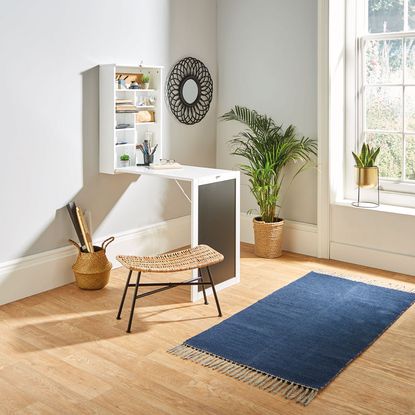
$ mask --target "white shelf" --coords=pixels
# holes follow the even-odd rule
[[[163,102],[161,96],[163,89],[163,72],[161,67],[146,67],[144,72],[150,76],[151,89],[119,89],[115,83],[117,74],[140,74],[143,69],[137,66],[122,66],[114,64],[100,65],[99,82],[100,88],[99,92],[100,112],[99,117],[100,143],[99,147],[100,155],[100,172],[114,175],[119,168],[119,155],[124,152],[135,158],[135,145],[145,139],[146,131],[150,132],[152,136],[152,146],[158,145],[155,155],[155,159],[163,159],[163,138],[162,134]],[[133,104],[145,104],[145,98],[155,97],[154,105],[137,105],[137,112],[116,112],[116,101],[121,98],[131,100]],[[137,122],[136,114],[145,111],[154,112],[154,122]],[[117,124],[129,124],[128,128],[116,128]],[[117,145],[120,141],[126,143]]]
[[[156,106],[152,105],[148,106],[144,105],[140,106],[135,106],[137,107],[137,111],[115,111],[117,115],[118,114],[135,114],[140,111],[143,110],[153,109],[152,110],[156,109]]]
[[[135,92],[133,93],[142,92],[152,92],[154,93],[158,91],[159,90],[153,89],[117,89],[116,87],[115,91],[118,92]]]

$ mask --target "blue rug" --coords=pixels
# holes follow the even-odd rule
[[[278,393],[287,398],[306,405],[351,362],[364,351],[405,311],[415,302],[415,293],[380,287],[343,278],[312,272],[282,288],[217,325],[173,348],[168,352],[211,368],[274,394]]]

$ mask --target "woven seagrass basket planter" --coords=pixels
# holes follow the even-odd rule
[[[260,217],[253,218],[254,236],[255,241],[254,250],[255,255],[265,258],[275,258],[282,255],[282,247],[283,229],[284,221],[279,219],[275,222],[269,223],[262,221]]]
[[[108,284],[112,267],[112,263],[106,258],[106,247],[115,239],[112,237],[103,242],[102,247],[94,246],[94,253],[86,252],[75,242],[71,240],[69,241],[78,248],[78,256],[76,261],[72,267],[77,285],[80,289],[91,290],[98,290],[103,288]]]

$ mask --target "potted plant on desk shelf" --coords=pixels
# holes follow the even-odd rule
[[[380,147],[374,148],[370,147],[368,144],[364,143],[361,148],[360,154],[356,154],[355,152],[352,152],[356,165],[355,164],[356,176],[356,184],[361,188],[375,188],[378,184],[379,176],[379,172],[378,168],[375,163],[380,151]]]
[[[246,125],[248,129],[239,133],[230,141],[233,147],[232,155],[243,156],[249,163],[240,165],[241,169],[248,177],[250,189],[259,207],[260,216],[253,219],[255,243],[254,250],[257,256],[268,258],[274,258],[282,255],[282,236],[284,221],[279,216],[279,207],[281,186],[284,182],[286,166],[292,162],[301,162],[301,166],[297,170],[291,181],[303,170],[313,155],[317,155],[317,145],[316,141],[307,137],[297,138],[295,127],[291,125],[284,131],[282,125],[278,125],[268,116],[259,114],[255,111],[244,107],[235,106],[232,110],[224,114],[220,119],[228,121],[238,121]]]
[[[122,154],[120,157],[120,167],[128,167],[130,163],[130,156],[127,154]]]
[[[149,75],[143,74],[142,78],[141,79],[142,88],[146,90],[149,89],[150,77]]]

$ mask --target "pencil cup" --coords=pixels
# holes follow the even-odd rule
[[[154,154],[150,155],[151,154],[144,154],[144,164],[148,166],[149,165],[154,162]]]

